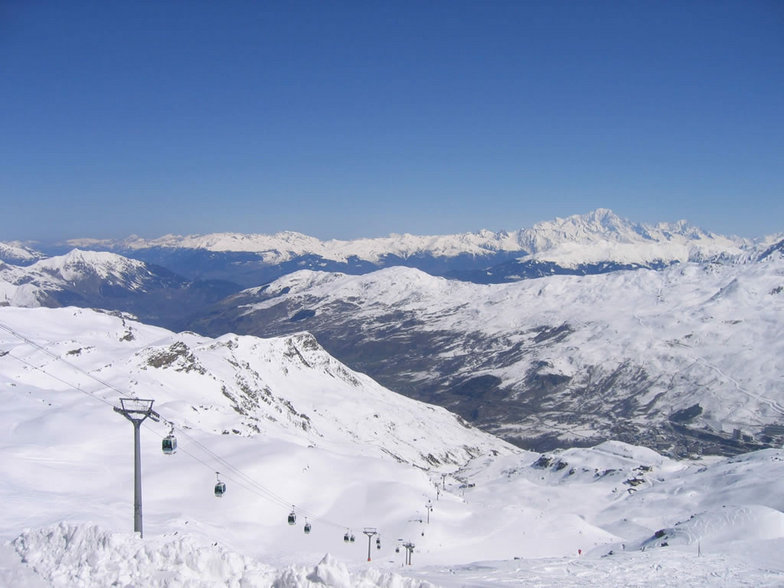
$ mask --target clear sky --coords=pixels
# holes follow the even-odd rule
[[[290,229],[322,238],[374,237],[395,233],[435,234],[528,227],[536,222],[606,207],[635,222],[687,220],[710,231],[753,237],[784,232],[784,1],[482,1],[294,2],[213,0],[67,1],[1,0],[0,19],[0,241],[229,231],[270,233]]]

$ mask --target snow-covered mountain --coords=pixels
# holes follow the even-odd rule
[[[674,223],[660,223],[653,226],[630,222],[605,209],[598,209],[590,213],[540,223],[519,232],[519,244],[526,254],[514,259],[480,271],[455,272],[449,276],[481,283],[500,283],[528,278],[559,274],[572,275],[586,275],[630,269],[660,269],[676,263],[725,260],[730,261],[743,259],[754,255],[760,247],[747,240],[712,234],[690,225],[684,220]]]
[[[702,261],[725,257],[739,257],[751,243],[744,240],[715,235],[692,226],[682,220],[675,223],[660,223],[654,226],[636,223],[620,218],[608,209],[598,209],[590,213],[536,224],[530,229],[520,231],[520,247],[530,253],[520,261],[531,260],[554,262],[565,267],[572,267],[603,262],[646,265],[667,264],[674,262]]]
[[[525,447],[543,449],[617,438],[680,455],[703,451],[729,453],[783,439],[784,393],[780,381],[784,368],[784,258],[778,250],[761,259],[742,263],[684,263],[661,270],[622,271],[592,276],[558,276],[498,285],[479,285],[436,278],[413,269],[392,268],[361,276],[302,271],[227,299],[215,312],[192,325],[195,330],[207,333],[235,332],[267,336],[308,330],[330,353],[394,390],[447,407],[475,423]]]
[[[0,268],[0,278],[1,282],[0,301],[15,306],[58,306],[80,298],[88,299],[106,295],[120,296],[149,289],[153,283],[157,287],[178,287],[184,282],[162,268],[157,268],[157,273],[145,263],[120,256],[112,253],[74,250],[65,255],[40,260],[29,266],[14,266],[6,265]]]
[[[214,340],[186,332],[177,334],[116,315],[81,309],[38,309],[0,308],[0,339],[3,349],[22,362],[15,367],[9,359],[4,362],[3,378],[16,386],[28,382],[29,363],[41,355],[46,361],[42,369],[58,377],[71,371],[68,381],[89,389],[91,383],[86,371],[114,389],[101,392],[102,399],[120,390],[132,397],[155,397],[163,415],[171,411],[182,417],[173,420],[180,429],[200,428],[216,434],[269,435],[271,430],[282,436],[295,429],[301,441],[338,448],[350,442],[365,447],[369,455],[388,457],[425,468],[442,464],[462,466],[475,455],[510,451],[511,447],[448,413],[445,409],[423,404],[386,390],[366,376],[353,372],[326,353],[309,333],[265,340],[228,334]],[[39,343],[34,349],[16,333]],[[41,375],[32,373],[34,383]]]
[[[784,544],[784,451],[768,450],[732,458],[675,461],[647,449],[616,442],[538,455],[519,450],[465,425],[446,411],[397,396],[330,357],[306,334],[266,340],[228,335],[213,340],[190,333],[176,334],[117,316],[80,309],[0,308],[0,453],[4,507],[0,513],[0,584],[9,586],[216,585],[399,587],[524,585],[559,586],[615,585],[670,586],[724,584],[778,585],[784,581],[780,552]],[[132,534],[132,426],[112,409],[120,396],[152,398],[164,421],[145,423],[141,430],[144,502],[144,540]],[[173,422],[180,446],[174,455],[161,454],[161,438],[168,433]],[[216,470],[228,489],[221,499],[213,497]],[[293,527],[285,523],[292,504],[299,518]],[[312,523],[311,533],[302,533],[305,519]],[[356,535],[356,542],[344,542],[346,533]]]
[[[322,241],[299,233],[288,231],[272,235],[225,233],[185,236],[171,235],[149,240],[133,237],[120,241],[81,239],[67,242],[72,246],[134,250],[159,248],[174,249],[201,249],[213,252],[241,252],[261,254],[268,264],[277,264],[308,255],[315,255],[327,260],[346,263],[351,257],[378,264],[387,255],[403,259],[426,253],[434,257],[482,256],[499,252],[524,252],[532,259],[557,262],[565,266],[610,261],[622,263],[649,263],[663,261],[695,261],[728,254],[739,255],[749,241],[715,235],[689,225],[686,221],[649,226],[622,219],[607,209],[598,209],[589,213],[537,223],[532,228],[497,232],[482,230],[474,233],[434,236],[420,236],[408,234],[394,234],[384,238]]]
[[[18,242],[0,242],[0,262],[10,263],[16,265],[28,265],[46,257],[44,254]]]
[[[0,264],[0,305],[28,307],[57,307],[69,305],[131,312],[150,322],[165,325],[175,325],[185,317],[237,290],[237,286],[230,283],[206,282],[190,282],[163,268],[108,252],[84,251],[75,249],[64,255],[43,259],[27,266]]]
[[[387,267],[398,266],[413,267],[431,274],[484,283],[496,283],[560,273],[589,274],[642,267],[659,268],[674,263],[722,258],[735,259],[752,253],[757,245],[747,240],[714,235],[689,225],[684,221],[647,226],[622,219],[605,208],[590,213],[536,224],[532,228],[495,232],[484,230],[456,235],[424,236],[394,234],[384,238],[324,241],[294,232],[283,232],[272,235],[226,233],[184,236],[169,235],[150,240],[133,237],[119,241],[87,239],[70,240],[67,246],[113,251],[166,267],[184,277],[226,279],[248,286],[259,285],[300,269],[361,274]]]
[[[140,250],[160,248],[169,249],[199,249],[215,252],[236,252],[255,253],[261,255],[268,264],[277,264],[308,255],[313,255],[335,262],[347,262],[352,258],[377,263],[387,256],[406,258],[427,252],[435,257],[452,257],[465,254],[482,256],[500,251],[520,251],[516,233],[496,233],[484,230],[476,233],[438,236],[420,236],[408,234],[395,234],[382,238],[369,238],[353,240],[334,240],[322,241],[316,238],[290,231],[279,232],[273,235],[226,233],[187,236],[171,235],[149,240],[133,237],[119,241],[83,239],[69,240],[68,245],[98,249]]]

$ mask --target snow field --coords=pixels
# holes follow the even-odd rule
[[[17,329],[34,324],[37,339],[116,386],[135,380],[137,392],[150,391],[160,412],[178,423],[179,451],[173,456],[162,455],[159,442],[168,431],[167,423],[151,423],[141,429],[145,539],[134,537],[132,530],[132,426],[108,405],[51,378],[51,373],[66,381],[87,376],[30,345],[0,332],[0,408],[0,458],[5,470],[0,486],[7,508],[0,511],[0,537],[7,545],[0,555],[0,584],[16,586],[34,569],[48,585],[243,586],[421,586],[424,581],[440,586],[541,585],[772,586],[784,583],[779,547],[784,546],[784,450],[772,449],[730,459],[676,462],[649,450],[616,442],[540,455],[517,450],[458,424],[442,411],[393,396],[361,376],[347,372],[300,337],[275,339],[269,346],[252,338],[210,340],[186,334],[175,335],[90,311],[0,309],[0,321]],[[270,388],[273,398],[244,412],[223,393],[239,379]],[[207,373],[200,373],[183,353],[161,368],[149,364],[149,358],[181,341]],[[404,553],[395,553],[398,538],[416,543],[412,567],[403,567]],[[365,526],[381,531],[382,550],[372,547],[368,565]],[[454,462],[433,466],[420,456],[453,451]],[[223,499],[212,496],[216,470],[229,486]],[[118,392],[92,381],[91,393],[113,401]],[[259,418],[261,432],[252,434],[241,423],[253,415]],[[297,526],[285,523],[290,504],[297,504]],[[454,446],[478,447],[473,460]],[[342,542],[347,528],[357,537],[353,545]],[[303,533],[304,516],[311,517],[312,533]],[[425,524],[427,500],[433,504],[429,525]],[[310,429],[301,428],[302,413],[309,415]],[[92,351],[67,356],[72,346]],[[71,332],[55,337],[72,319]],[[129,327],[137,338],[122,340]],[[87,339],[74,335],[84,325]],[[28,364],[45,366],[48,376]],[[291,414],[282,399],[297,409]]]

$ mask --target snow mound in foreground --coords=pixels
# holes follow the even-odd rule
[[[159,587],[178,586],[189,587],[212,586],[273,586],[277,588],[298,588],[316,586],[343,588],[374,586],[401,588],[433,586],[429,583],[370,568],[352,574],[344,564],[328,554],[314,567],[291,566],[281,571],[226,549],[217,543],[200,542],[190,536],[165,536],[142,540],[134,534],[109,532],[95,525],[76,525],[62,522],[51,527],[25,531],[9,544],[23,561],[52,586],[105,586],[109,585]]]
[[[63,522],[51,527],[26,531],[11,542],[19,556],[41,576],[55,586],[132,585],[162,586],[179,585],[186,586],[215,585],[225,582],[226,586],[253,585],[270,585],[274,577],[272,569],[258,564],[246,557],[228,551],[217,544],[200,544],[190,537],[158,537],[148,540],[142,540],[133,534],[108,532],[95,525],[76,525]]]

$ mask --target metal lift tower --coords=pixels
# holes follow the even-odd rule
[[[114,407],[114,411],[121,414],[133,423],[134,429],[134,531],[139,533],[143,538],[142,507],[141,466],[140,435],[140,425],[148,417],[155,421],[159,421],[160,415],[152,410],[153,400],[120,398],[121,407]]]
[[[370,562],[371,560],[371,538],[377,534],[377,529],[373,528],[364,528],[363,533],[367,535],[368,539],[368,556],[367,561]]]

